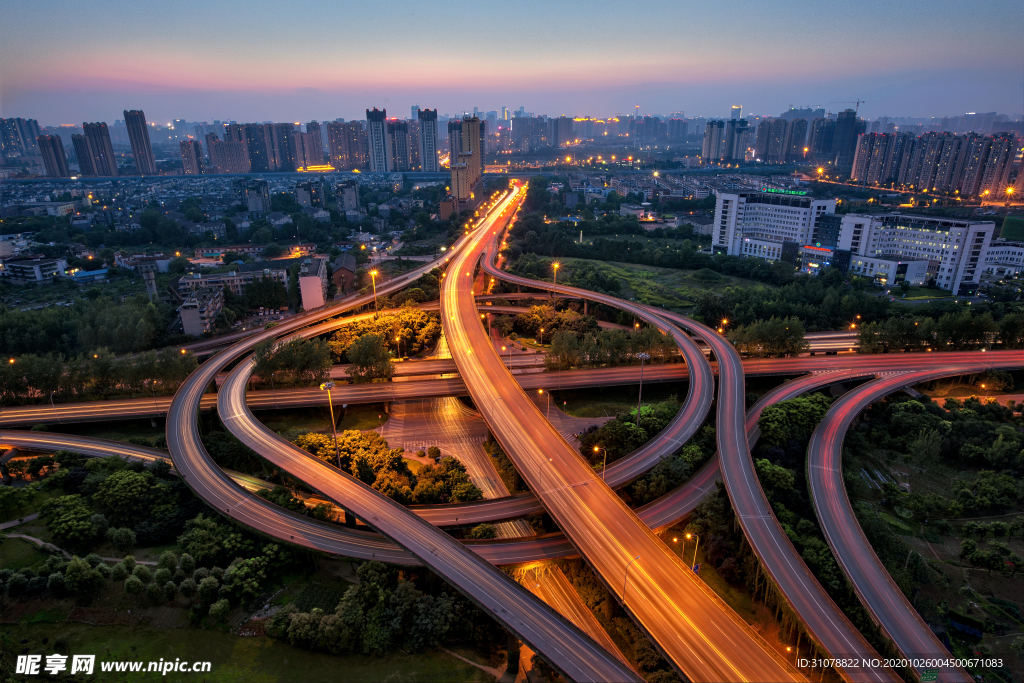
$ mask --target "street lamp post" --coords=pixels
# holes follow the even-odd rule
[[[622,599],[624,606],[626,603],[626,592],[628,576],[628,569],[634,562],[640,558],[640,555],[636,555],[626,566],[624,573],[624,581],[622,595]]]
[[[60,424],[59,416],[56,410],[53,398],[55,392],[51,390],[50,398],[51,406],[58,424]]]
[[[557,286],[557,272],[561,264],[556,261],[552,263],[553,273],[553,284]]]
[[[693,561],[691,564],[691,568],[696,565],[696,561],[697,553],[699,546],[699,535],[688,533],[687,532],[686,537],[688,539],[692,537],[696,537],[696,541],[695,546],[693,557]]]
[[[271,378],[272,390],[273,394],[276,408],[279,408],[279,405],[277,401],[276,394],[276,389],[274,383],[274,378],[273,376],[275,371],[272,370],[270,380]]]
[[[605,477],[607,461],[607,449],[601,447],[595,446],[593,450],[597,453],[603,450],[604,454],[601,480],[604,481]]]
[[[645,352],[639,352],[635,357],[641,360],[640,384],[639,389],[638,396],[637,419],[637,427],[639,427],[640,419],[640,409],[642,397],[643,370],[645,361],[650,359],[650,355]]]
[[[336,428],[333,412],[333,405],[330,390],[335,387],[335,383],[331,381],[320,384],[320,389],[327,391],[332,427],[334,441],[336,453],[336,464],[339,469],[341,469],[340,458],[340,452],[338,444]]]
[[[378,273],[377,269],[370,271],[373,287],[374,298],[375,316],[375,320],[378,316],[378,310],[376,290],[375,283],[375,279]]]

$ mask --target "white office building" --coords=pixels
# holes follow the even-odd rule
[[[1024,269],[1024,242],[998,239],[989,245],[984,261],[986,273],[1000,277],[1011,275],[1019,275]]]
[[[889,286],[897,285],[904,281],[916,286],[922,285],[926,281],[929,261],[923,260],[907,260],[887,259],[879,257],[861,257],[853,256],[850,262],[849,273],[873,279],[878,285]]]
[[[837,248],[851,251],[851,266],[862,257],[872,257],[900,261],[928,261],[928,273],[934,277],[938,287],[958,294],[977,285],[995,227],[994,222],[978,222],[935,217],[894,214],[848,214],[843,216]]]
[[[835,199],[815,199],[803,191],[763,188],[759,191],[741,192],[717,192],[715,219],[712,228],[713,247],[732,255],[778,260],[781,256],[784,242],[794,243],[796,247],[811,244],[817,218],[823,213],[835,213]]]

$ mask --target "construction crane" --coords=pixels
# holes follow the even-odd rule
[[[866,101],[860,100],[858,99],[854,101],[834,101],[829,103],[846,103],[844,104],[855,103],[855,116],[859,110],[859,104],[866,103]]]

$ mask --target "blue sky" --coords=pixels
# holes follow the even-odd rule
[[[413,103],[452,114],[473,109],[525,108],[536,113],[604,116],[633,111],[721,116],[735,103],[753,114],[778,114],[790,105],[820,105],[833,111],[844,107],[841,101],[863,98],[862,115],[929,116],[993,110],[1017,116],[1024,108],[1024,16],[1018,0],[862,2],[707,2],[635,3],[606,1],[433,3],[413,2],[236,2],[18,1],[4,0],[0,32],[0,115],[38,118],[43,125],[120,118],[124,108],[145,108],[149,120],[293,120],[361,118],[366,107],[379,106],[404,117]]]

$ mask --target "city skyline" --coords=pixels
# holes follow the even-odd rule
[[[368,7],[311,6],[319,26],[350,26],[344,42],[310,36],[307,16],[284,15],[268,4],[257,3],[241,14],[233,2],[203,8],[205,25],[218,27],[216,35],[182,53],[178,34],[154,29],[170,17],[165,9],[92,2],[70,17],[48,2],[7,7],[10,19],[0,31],[0,56],[8,67],[0,87],[0,115],[38,118],[44,126],[116,118],[119,102],[148,111],[152,121],[233,119],[268,120],[357,119],[368,105],[402,111],[419,102],[449,113],[506,106],[550,114],[605,116],[639,112],[727,117],[730,105],[743,101],[745,112],[774,115],[791,105],[817,105],[840,111],[848,100],[863,99],[862,116],[939,116],[997,110],[1015,117],[1024,109],[1016,22],[992,19],[1015,16],[1011,2],[992,0],[965,13],[958,3],[905,2],[895,7],[876,2],[826,9],[810,3],[791,3],[787,12],[748,2],[727,17],[708,7],[661,6],[636,16],[606,2],[590,3],[568,27],[533,3],[518,7],[522,29],[498,42],[486,29],[450,46],[430,30],[433,18],[412,3],[399,3],[384,24]],[[471,8],[468,20],[486,28],[504,21],[498,9]],[[253,40],[273,28],[273,41]],[[122,32],[117,41],[106,40],[112,28]],[[451,70],[459,70],[458,86],[452,86]],[[67,40],[73,22],[76,40]]]

